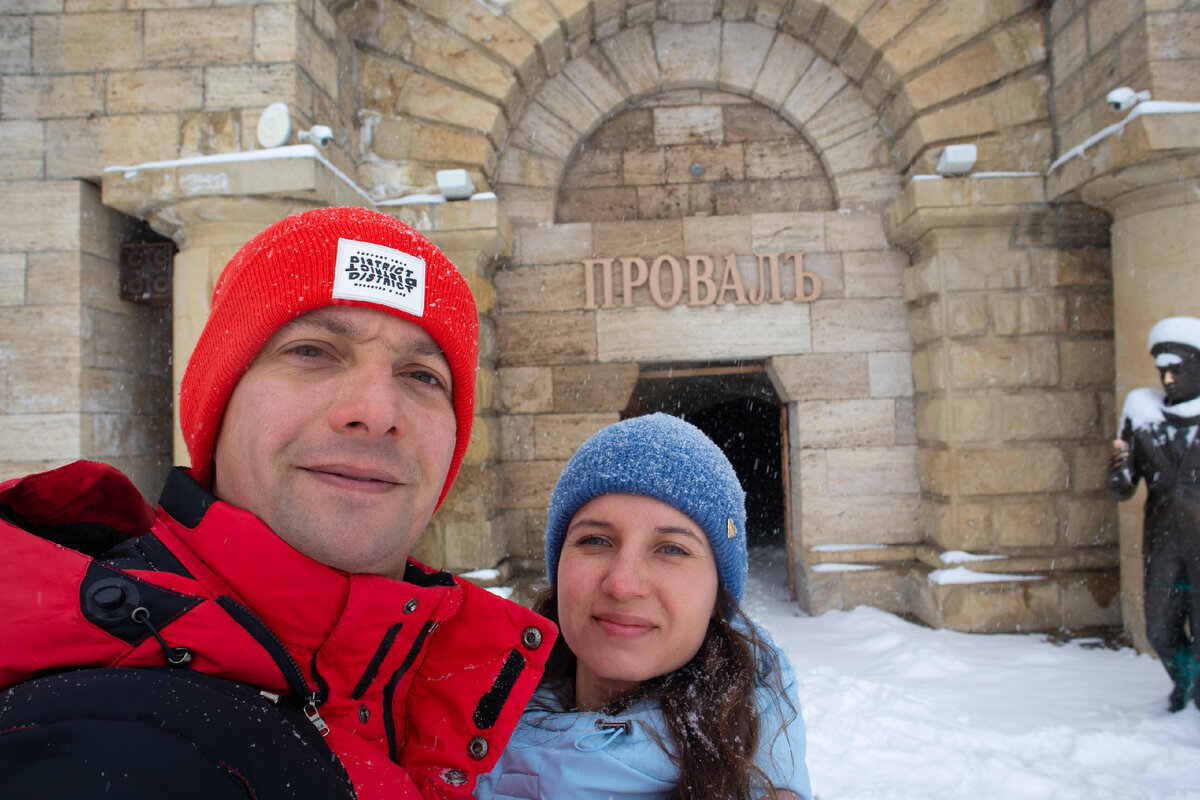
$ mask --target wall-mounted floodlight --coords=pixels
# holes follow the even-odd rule
[[[286,142],[290,134],[291,128],[290,116],[288,106],[282,102],[276,102],[269,105],[263,112],[258,122],[256,130],[256,137],[259,145],[264,148],[272,148],[281,146]]]
[[[436,179],[439,190],[447,200],[469,199],[475,191],[474,184],[466,170],[460,168],[456,169],[440,170],[436,172]]]
[[[973,144],[947,145],[940,155],[936,169],[941,176],[959,176],[966,175],[975,165],[977,158],[977,146]]]

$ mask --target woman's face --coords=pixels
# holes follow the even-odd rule
[[[562,636],[577,658],[576,701],[579,708],[598,708],[611,696],[683,666],[697,654],[717,605],[718,577],[711,546],[701,528],[686,515],[660,500],[628,494],[608,494],[590,500],[577,511],[569,523],[558,567],[558,613]]]

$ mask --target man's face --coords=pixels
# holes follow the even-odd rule
[[[311,558],[344,571],[401,577],[408,555],[435,510],[452,459],[456,433],[450,366],[437,345],[422,327],[375,309],[331,306],[304,315],[278,331],[264,347],[233,390],[215,447],[214,495],[259,516],[284,541]]]
[[[1156,362],[1168,404],[1174,405],[1200,396],[1200,359],[1192,349],[1168,345],[1156,355]]]

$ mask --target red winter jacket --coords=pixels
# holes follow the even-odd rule
[[[469,798],[477,775],[491,769],[538,681],[556,633],[551,622],[518,605],[411,560],[404,581],[338,571],[294,551],[253,514],[217,500],[178,469],[171,471],[156,513],[119,471],[100,463],[80,462],[0,485],[0,689],[57,669],[92,666],[164,666],[168,654],[191,653],[190,668],[283,695],[305,693],[312,700],[314,724],[329,726],[326,741],[347,768],[359,798]],[[136,605],[150,609],[149,625],[130,618]]]

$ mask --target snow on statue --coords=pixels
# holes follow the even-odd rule
[[[1200,660],[1200,638],[1196,635],[1200,624],[1200,445],[1195,441],[1200,417],[1200,318],[1173,317],[1160,320],[1150,331],[1148,346],[1159,371],[1164,393],[1148,387],[1130,391],[1125,401],[1120,422],[1120,438],[1114,441],[1107,482],[1108,491],[1118,502],[1131,497],[1140,478],[1147,486],[1143,528],[1144,602],[1148,640],[1175,684],[1167,705],[1172,712],[1182,710],[1191,699],[1200,707],[1200,696],[1195,689]]]

